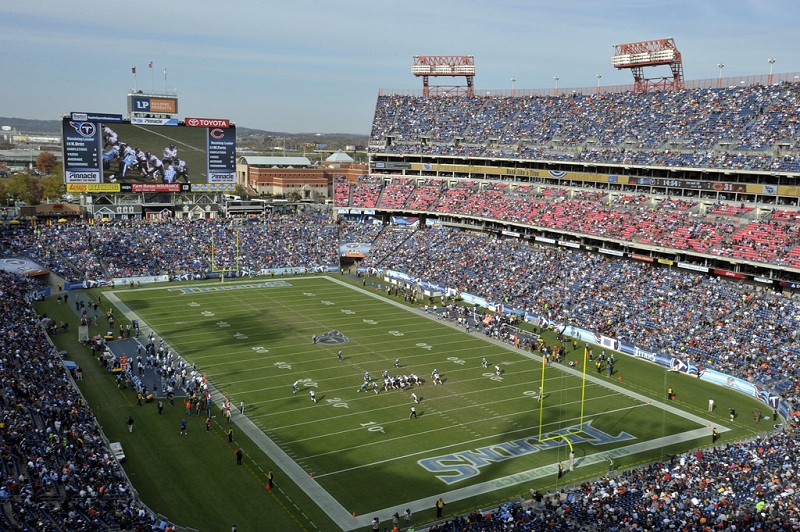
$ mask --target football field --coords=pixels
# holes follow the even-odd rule
[[[553,491],[608,470],[608,458],[625,467],[664,457],[666,451],[707,444],[711,425],[701,409],[689,413],[664,400],[660,385],[634,383],[638,361],[619,357],[613,375],[597,372],[591,363],[584,374],[583,348],[567,347],[567,360],[577,364],[543,364],[539,355],[492,340],[419,308],[408,306],[374,288],[356,286],[334,277],[312,276],[153,286],[112,292],[129,315],[139,319],[145,333],[150,330],[207,377],[217,398],[228,397],[236,408],[244,401],[247,417],[236,422],[260,433],[266,461],[280,465],[344,529],[365,526],[373,515],[385,517],[409,507],[414,512],[430,509],[439,496],[454,508],[484,507],[534,490]],[[384,390],[384,372],[392,377],[416,375],[425,383]],[[717,417],[713,422],[721,433],[729,430]],[[432,382],[434,369],[441,375],[442,385]],[[559,478],[558,463],[564,466],[564,476]]]

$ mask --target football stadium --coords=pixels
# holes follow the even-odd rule
[[[472,56],[416,56],[411,73],[423,79],[423,89],[377,96],[365,172],[332,177],[333,206],[323,202],[251,216],[41,219],[24,216],[2,225],[3,313],[0,530],[358,530],[793,530],[799,522],[797,461],[800,253],[799,83],[793,74],[685,81],[674,41],[619,44],[611,65],[633,71],[632,86],[608,88],[487,91],[475,90]],[[126,138],[152,152],[175,141],[155,127],[125,125]],[[180,212],[181,204],[164,196],[193,193],[200,171],[142,200]],[[182,136],[195,148],[191,169],[208,168],[203,146],[215,128]],[[643,68],[668,65],[671,76],[647,80]],[[464,79],[464,86],[436,86],[441,77]],[[143,170],[126,192],[151,179]]]

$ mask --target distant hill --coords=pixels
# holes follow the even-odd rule
[[[32,134],[40,133],[57,134],[60,132],[60,120],[37,120],[20,118],[0,117],[0,126],[8,126],[21,133]]]
[[[303,145],[326,145],[329,150],[342,149],[346,146],[359,146],[366,147],[369,137],[365,135],[338,133],[293,133],[277,132],[241,127],[237,127],[237,140],[240,147],[249,147],[259,150],[286,146],[287,150],[294,148],[296,150],[301,149]],[[0,117],[0,126],[8,126],[21,134],[60,134],[60,120],[38,120],[10,117]]]

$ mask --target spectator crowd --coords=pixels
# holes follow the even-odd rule
[[[561,323],[573,325],[756,383],[780,395],[791,413],[769,433],[749,442],[729,443],[605,476],[555,493],[531,492],[530,498],[439,522],[430,530],[452,531],[513,530],[688,530],[797,530],[800,524],[796,427],[800,421],[800,337],[800,300],[793,294],[663,266],[446,227],[414,228],[363,223],[314,213],[262,217],[253,223],[222,220],[132,220],[97,223],[76,222],[2,227],[0,251],[4,257],[25,256],[70,282],[133,277],[199,275],[216,269],[258,275],[284,268],[322,269],[339,265],[340,244],[369,243],[363,265],[373,271],[392,269],[456,292],[467,293]],[[392,95],[378,97],[370,147],[371,152],[558,160],[674,167],[800,172],[797,137],[800,83],[648,93],[512,97],[432,98]],[[162,524],[135,496],[96,422],[45,335],[29,300],[37,282],[0,272],[3,317],[0,344],[0,530],[51,530],[156,529]],[[574,240],[586,236],[790,268],[800,268],[800,214],[792,209],[759,211],[750,206],[590,190],[473,180],[366,175],[351,183],[342,175],[333,179],[336,206],[479,218],[547,229]]]
[[[604,478],[569,491],[535,497],[529,504],[510,503],[497,511],[450,520],[445,530],[479,530],[515,526],[523,530],[572,529],[580,523],[588,530],[677,529],[694,530],[783,524],[797,521],[795,427],[798,422],[798,380],[800,308],[794,295],[665,267],[444,227],[421,229],[327,220],[299,214],[234,226],[224,221],[115,222],[93,225],[78,223],[35,228],[6,228],[3,254],[25,254],[77,277],[98,271],[143,274],[207,269],[212,234],[219,262],[232,261],[235,232],[242,250],[239,264],[254,269],[286,265],[315,265],[336,257],[339,242],[369,242],[372,246],[363,264],[368,267],[403,271],[410,277],[479,296],[555,320],[606,334],[648,349],[686,358],[696,365],[713,368],[775,390],[791,405],[791,415],[779,432],[754,442],[732,444]],[[3,273],[5,325],[0,373],[3,379],[3,490],[3,518],[41,530],[78,523],[115,524],[153,521],[152,516],[135,501],[117,463],[110,456],[92,416],[67,379],[56,354],[34,322],[38,319],[24,296],[34,288],[32,282]],[[466,181],[458,191],[472,191],[475,185]]]
[[[797,143],[800,83],[782,82],[767,86],[759,84],[716,89],[704,88],[643,93],[565,94],[558,96],[523,96],[427,97],[400,95],[379,95],[372,127],[370,150],[375,153],[530,159],[635,165],[796,172],[800,170]]]
[[[52,346],[39,325],[40,318],[32,308],[28,296],[38,285],[33,281],[0,271],[0,289],[3,301],[0,341],[0,493],[0,529],[43,532],[69,530],[134,530],[141,526],[143,530],[154,530],[162,523],[136,497],[122,469],[112,454],[91,410],[67,375],[59,354]]]

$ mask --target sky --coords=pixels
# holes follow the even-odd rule
[[[72,111],[126,114],[126,94],[133,89],[177,92],[180,117],[229,118],[239,126],[288,133],[346,133],[367,135],[370,131],[377,98],[381,91],[422,91],[422,80],[410,74],[414,55],[470,55],[475,58],[475,92],[554,88],[557,75],[559,89],[632,84],[631,71],[614,69],[609,61],[616,44],[672,37],[682,55],[685,80],[716,79],[722,70],[723,78],[768,74],[772,57],[774,73],[800,73],[800,30],[800,3],[796,0],[572,0],[565,2],[530,0],[405,0],[401,1],[323,0],[138,0],[124,3],[105,0],[7,0],[0,5],[0,116],[52,120]],[[465,85],[464,78],[431,78],[431,85]],[[647,77],[669,75],[669,68],[644,70]]]

